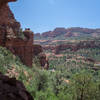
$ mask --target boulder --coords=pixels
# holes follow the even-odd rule
[[[4,76],[4,75],[0,73],[0,100],[34,100],[30,94],[25,88],[22,82],[19,81],[14,78],[9,78],[8,76]]]

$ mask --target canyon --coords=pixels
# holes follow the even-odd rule
[[[41,33],[38,33],[34,34],[34,40],[35,44],[37,44],[42,45],[42,46],[45,52],[46,51],[50,51],[55,54],[59,54],[64,51],[68,50],[68,49],[72,51],[77,51],[81,49],[96,48],[100,48],[100,30],[99,28],[97,29],[84,28],[78,27],[65,28],[59,27],[57,28],[56,28],[52,31],[44,32],[40,34]]]

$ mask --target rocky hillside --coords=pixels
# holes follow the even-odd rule
[[[45,44],[43,45],[50,43],[50,45],[52,41],[53,43],[53,45],[56,41],[59,42],[66,42],[68,40],[87,40],[88,38],[92,38],[91,39],[100,37],[100,29],[95,29],[83,28],[77,27],[74,27],[70,28],[66,28],[68,29],[64,28],[57,28],[52,31],[45,32],[40,34],[41,33],[38,33],[34,34],[35,43],[42,44],[42,45]]]
[[[40,34],[41,33],[36,33],[35,36],[35,38],[52,38],[50,37],[55,38],[56,38],[63,35],[63,39],[65,36],[66,38],[69,37],[77,37],[78,36],[87,34],[88,36],[88,34],[92,36],[95,36],[100,35],[100,29],[95,29],[83,28],[77,27],[73,27],[71,28],[66,28],[68,29],[64,28],[57,28],[52,31],[45,32]]]
[[[50,60],[52,59],[54,60],[54,57],[63,57],[70,52],[78,52],[82,50],[85,51],[91,50],[95,50],[97,52],[100,48],[100,29],[91,29],[85,28],[75,27],[73,28],[67,28],[69,29],[61,28],[57,28],[52,31],[47,32],[40,34],[38,33],[34,35],[35,39],[35,43],[40,44],[42,45],[44,50],[46,53],[46,54]],[[91,57],[90,57],[89,59],[95,59]],[[95,54],[99,55],[98,53]],[[93,55],[92,52],[91,54]],[[54,56],[53,58],[52,56],[53,56]]]
[[[27,87],[30,87],[30,85],[27,85],[26,82],[29,84],[31,82],[29,81],[30,77],[29,79],[30,76],[33,77],[31,73],[33,73],[30,68],[29,68],[22,64],[19,58],[15,56],[8,50],[6,48],[0,47],[0,99],[5,100],[33,100],[29,93],[27,92],[25,88],[26,87],[27,89],[28,91],[28,88]],[[23,82],[24,84],[24,85],[22,84]],[[19,80],[21,81],[16,81]],[[25,87],[24,86],[25,85]]]
[[[42,74],[45,73],[41,70],[41,66],[39,66],[34,63],[32,68],[28,67],[24,65],[23,64],[18,56],[13,55],[12,52],[3,47],[0,47],[0,100],[33,100],[32,98],[37,97],[33,94],[36,92],[35,89],[36,84],[37,80],[38,79],[40,81],[37,77],[38,77],[38,75],[42,73]],[[46,56],[42,56],[43,57],[41,61],[46,58],[44,57]],[[39,55],[40,59],[41,59],[41,55],[40,57]],[[41,63],[43,64],[42,61]],[[35,99],[38,100],[40,99]],[[41,50],[40,51],[41,53]],[[32,94],[32,97],[31,96]]]

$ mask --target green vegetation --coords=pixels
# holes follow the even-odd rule
[[[100,65],[97,63],[100,63],[100,49],[96,48],[90,48],[86,49],[81,49],[77,51],[73,52],[75,51],[70,51],[69,49],[62,51],[58,54],[58,56],[56,55],[52,55],[52,54],[48,57],[50,66],[50,69],[53,69],[51,68],[56,69],[61,67],[59,66],[62,66],[66,68],[67,70],[71,70],[76,69],[78,70],[83,68],[88,69],[95,67],[95,65]],[[62,56],[59,57],[59,55],[60,55]],[[97,68],[100,69],[100,67]]]
[[[100,60],[100,50],[98,49],[83,49],[76,52],[69,51],[65,51],[61,53],[65,55],[64,56],[57,58],[56,56],[51,56],[49,59],[50,65],[50,69],[48,70],[40,69],[40,65],[38,61],[38,58],[35,58],[33,66],[32,68],[29,68],[21,63],[20,59],[12,54],[9,50],[7,50],[4,48],[0,47],[0,72],[11,77],[15,77],[23,82],[26,88],[31,94],[34,98],[36,100],[99,100],[100,98],[100,72],[99,70],[95,71],[96,70],[89,69],[89,67],[93,67],[94,63],[90,62],[85,62],[84,63],[83,58],[90,58],[90,57],[99,62]],[[54,58],[52,59],[50,61],[50,59],[52,57]]]

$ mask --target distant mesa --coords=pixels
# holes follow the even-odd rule
[[[64,28],[59,28],[61,27],[57,28],[56,28],[52,31],[50,31],[44,32],[40,34],[41,33],[37,33],[33,36],[36,37],[41,37],[46,38],[44,37],[53,38],[63,35],[65,37],[75,37],[79,36],[83,34],[91,34],[91,37],[93,35],[94,36],[98,36],[96,35],[100,34],[100,29],[98,28],[99,29],[94,29],[84,28],[78,27],[66,28],[68,29]]]

